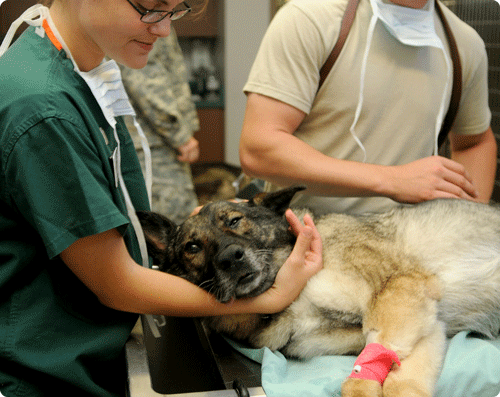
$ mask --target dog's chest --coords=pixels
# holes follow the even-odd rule
[[[296,333],[303,333],[307,334],[315,330],[323,329],[326,330],[337,328],[362,327],[362,313],[356,302],[345,299],[346,297],[340,302],[328,299],[320,299],[310,300],[309,297],[304,296],[296,301],[288,308],[288,315],[296,321],[294,327]]]
[[[366,310],[366,306],[371,296],[371,291],[364,284],[342,273],[329,269],[323,269],[309,281],[299,297],[289,308],[294,314],[294,317],[301,320],[305,318],[312,322],[316,322],[334,327],[341,327],[356,326],[361,324],[362,313]]]

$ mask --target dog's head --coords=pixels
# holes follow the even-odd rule
[[[216,202],[205,205],[198,214],[189,218],[182,225],[177,225],[168,219],[158,214],[147,212],[138,213],[147,240],[149,253],[160,270],[179,276],[203,288],[214,295],[220,302],[228,302],[233,298],[252,297],[261,294],[271,286],[279,269],[291,252],[295,239],[284,216],[295,193],[305,187],[293,187],[275,192],[258,196],[247,202],[237,203],[225,201]]]

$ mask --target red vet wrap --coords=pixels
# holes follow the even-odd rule
[[[387,349],[381,345],[376,343],[372,343],[365,346],[365,347],[356,360],[354,364],[354,368],[349,378],[365,379],[378,381],[382,386],[391,369],[394,361],[400,366],[401,364],[397,355],[394,351]]]

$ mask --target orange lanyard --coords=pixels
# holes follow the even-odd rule
[[[63,48],[61,44],[53,32],[48,23],[47,20],[43,20],[43,27],[48,37],[53,44],[57,49],[59,51]]]

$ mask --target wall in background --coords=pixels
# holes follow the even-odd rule
[[[225,159],[226,163],[239,166],[239,143],[246,104],[246,97],[242,91],[245,84],[262,39],[271,19],[271,0],[224,0],[224,32],[223,36],[224,46],[224,70],[225,92]]]

